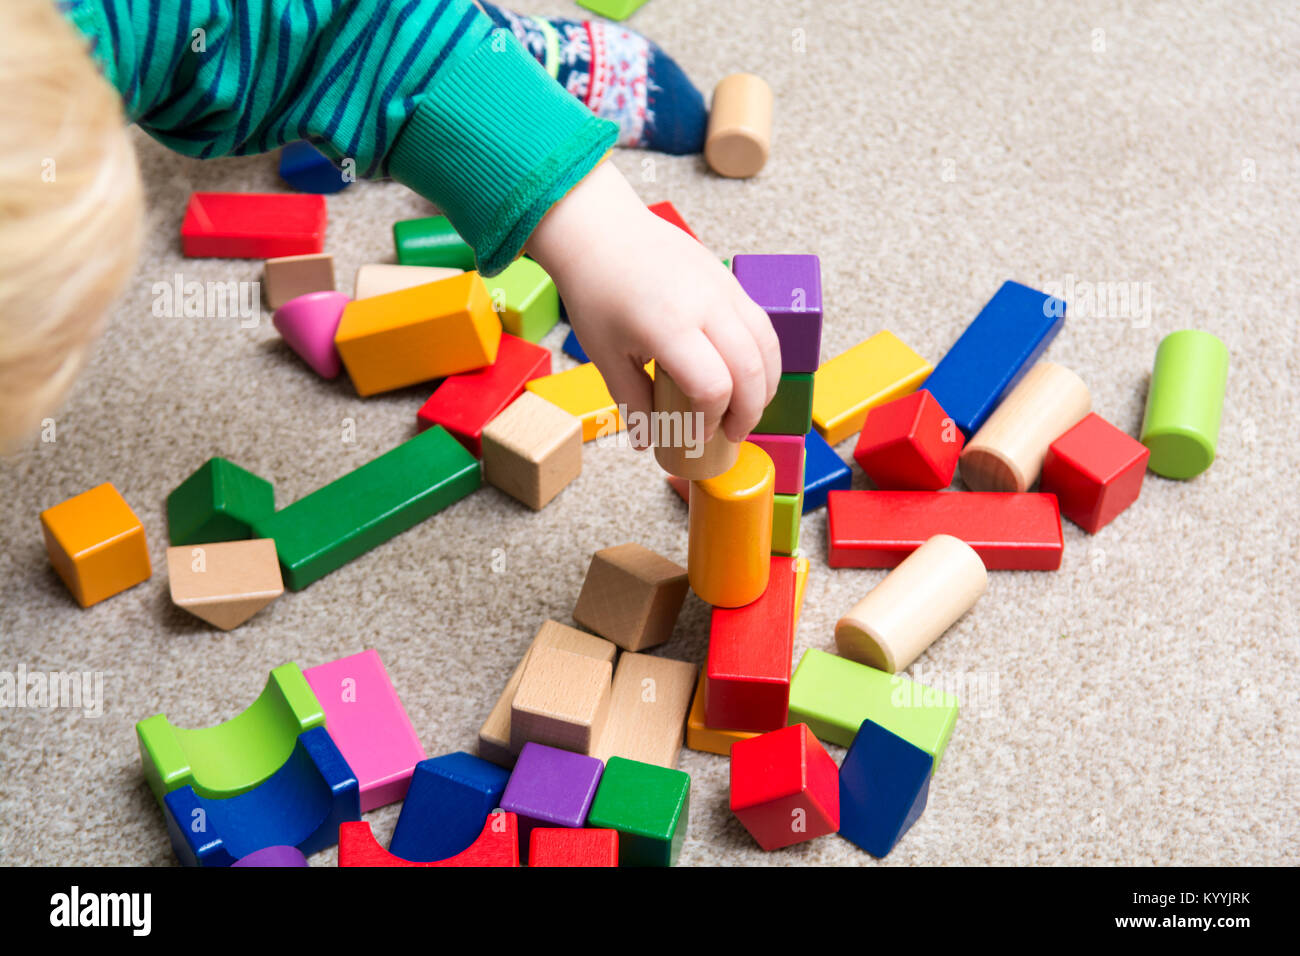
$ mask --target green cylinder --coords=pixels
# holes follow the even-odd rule
[[[458,268],[468,271],[476,269],[474,251],[460,236],[444,215],[424,218],[400,221],[393,224],[393,232],[398,262],[403,265],[428,266]]]
[[[1159,344],[1151,377],[1140,441],[1150,449],[1148,467],[1155,473],[1172,479],[1190,479],[1206,470],[1214,462],[1226,389],[1229,355],[1225,344],[1213,334],[1196,330],[1182,330],[1166,336]]]

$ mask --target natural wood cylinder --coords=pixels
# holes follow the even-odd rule
[[[771,542],[775,480],[775,468],[769,456],[754,444],[745,441],[740,447],[735,465],[719,476],[691,483],[689,497],[688,577],[692,589],[704,602],[717,607],[738,607],[755,601],[767,587],[771,561]]]
[[[670,474],[690,480],[703,480],[717,476],[730,469],[736,462],[740,443],[730,442],[720,426],[710,440],[702,442],[702,419],[696,419],[692,404],[685,394],[662,367],[657,367],[654,381],[654,409],[656,414],[655,457],[661,467]],[[693,448],[687,447],[686,435],[692,436]]]
[[[930,538],[893,570],[836,624],[835,635],[840,655],[885,672],[897,673],[905,669],[972,606],[987,587],[987,572],[977,553],[967,544],[954,536],[938,535]]]
[[[748,178],[760,172],[769,157],[773,114],[773,92],[765,80],[753,74],[741,73],[725,77],[715,88],[709,119],[705,149],[705,158],[711,168],[720,175],[731,178]]]
[[[977,491],[1026,492],[1038,478],[1050,444],[1084,418],[1092,410],[1089,388],[1075,372],[1054,363],[1042,362],[1033,367],[1008,395],[966,445],[959,459],[962,478],[970,489]]]

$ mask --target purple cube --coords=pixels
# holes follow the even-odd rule
[[[733,273],[750,298],[767,312],[780,342],[783,373],[810,373],[816,371],[820,363],[820,346],[822,327],[822,302],[819,257],[809,254],[785,254],[773,255],[739,254],[732,258]]]
[[[523,747],[501,800],[500,808],[518,815],[521,860],[525,861],[531,832],[536,826],[579,828],[584,827],[604,766],[602,761],[596,758],[530,742]]]

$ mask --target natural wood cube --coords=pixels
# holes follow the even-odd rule
[[[637,651],[664,643],[670,639],[688,589],[687,570],[635,542],[599,550],[593,557],[573,614],[576,622],[627,650]]]
[[[531,653],[512,704],[511,717],[511,749],[517,754],[528,741],[589,755],[597,745],[604,730],[610,704],[612,669],[610,662],[555,648],[538,648]]]
[[[40,519],[46,547],[53,567],[80,605],[87,607],[140,583],[151,577],[151,566],[143,525],[112,483],[105,483],[41,512]]]
[[[533,509],[541,509],[581,473],[582,461],[582,425],[579,419],[531,392],[524,392],[503,412],[485,426],[482,432],[482,455],[485,480]]]
[[[312,292],[335,290],[335,278],[332,254],[320,253],[266,259],[264,265],[265,292],[268,305],[273,309],[277,309],[294,298]]]
[[[173,602],[203,620],[223,630],[231,630],[243,623],[281,594],[284,589],[274,540],[267,538],[227,542],[169,547],[167,554],[170,592]]]

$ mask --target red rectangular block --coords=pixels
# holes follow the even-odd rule
[[[1063,550],[1060,510],[1055,494],[1027,493],[837,490],[828,495],[829,566],[834,567],[893,568],[932,536],[945,533],[962,539],[976,551],[988,570],[1056,570],[1060,566]]]
[[[446,377],[416,415],[421,431],[439,423],[476,457],[482,457],[481,440],[483,427],[497,416],[523,392],[526,383],[532,379],[551,374],[551,355],[550,350],[502,332],[496,362],[479,369]]]
[[[671,223],[699,241],[697,237],[678,212],[670,201],[664,201],[648,206],[649,210],[661,218]]]
[[[531,833],[528,859],[530,867],[618,867],[618,831],[611,829],[565,828],[536,828]]]
[[[1146,446],[1096,414],[1091,413],[1052,443],[1045,458],[1040,481],[1040,490],[1057,495],[1062,513],[1089,533],[1095,533],[1121,513],[1139,497],[1150,453]]]
[[[461,853],[443,860],[427,862],[411,861],[392,855],[378,843],[373,834],[370,821],[348,821],[340,824],[338,846],[338,866],[342,868],[357,867],[378,867],[391,868],[416,867],[519,867],[518,819],[515,813],[495,812],[488,816],[483,829],[475,842]]]
[[[712,608],[705,688],[705,720],[710,728],[764,732],[784,727],[787,722],[794,629],[795,573],[796,559],[785,556],[772,556],[768,587],[754,603],[737,608]]]
[[[191,194],[181,229],[183,254],[189,257],[252,258],[261,259],[323,252],[327,218],[325,196],[312,194],[196,193]]]

